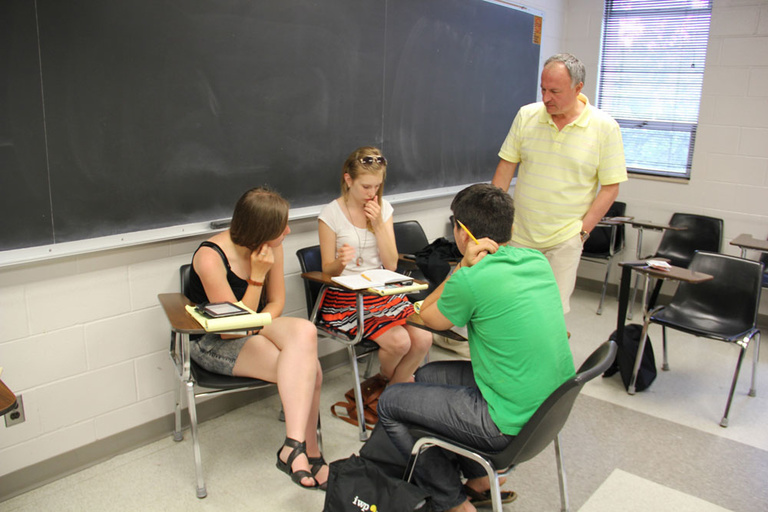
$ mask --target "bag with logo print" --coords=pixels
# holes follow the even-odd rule
[[[341,459],[330,463],[328,483],[323,512],[432,512],[431,498],[420,488],[401,479],[386,475],[375,463],[352,454],[348,459]]]

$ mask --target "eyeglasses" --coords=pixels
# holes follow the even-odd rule
[[[386,165],[387,161],[383,156],[365,156],[358,159],[363,165],[369,165],[375,163],[382,164]]]

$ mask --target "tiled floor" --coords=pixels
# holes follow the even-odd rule
[[[747,355],[727,430],[718,426],[738,352],[733,346],[670,332],[670,372],[661,372],[651,388],[634,396],[627,395],[618,377],[598,379],[587,385],[561,435],[572,510],[585,512],[642,511],[767,511],[768,503],[768,390],[753,398],[746,397],[751,368],[752,349]],[[301,490],[274,468],[275,452],[282,440],[283,427],[276,420],[280,405],[274,396],[207,422],[200,427],[203,459],[209,494],[203,501],[195,498],[191,442],[173,443],[171,436],[2,503],[0,511],[119,511],[191,510],[264,511],[319,511],[323,509],[324,493]],[[506,511],[535,512],[560,509],[553,452],[551,447],[510,474],[506,486],[520,493],[517,501],[505,507]],[[577,365],[615,329],[617,303],[610,299],[601,317],[594,314],[598,296],[577,289],[567,321],[572,336],[571,345]],[[346,367],[326,373],[323,394],[323,426],[326,456],[331,461],[359,451],[355,428],[330,416],[328,409],[350,386],[351,374]],[[758,375],[758,386],[768,387],[768,357],[764,348]],[[651,334],[658,362],[661,358],[660,327],[652,327]],[[433,347],[432,359],[451,357],[450,353]]]

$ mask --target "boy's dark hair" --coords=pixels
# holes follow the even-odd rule
[[[494,185],[488,184],[474,184],[460,191],[454,198],[451,204],[454,219],[462,222],[472,233],[478,239],[487,237],[500,244],[508,242],[511,237],[511,232],[514,215],[514,204],[510,195]]]

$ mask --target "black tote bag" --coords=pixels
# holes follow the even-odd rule
[[[430,498],[422,489],[401,479],[391,477],[384,473],[374,462],[353,455],[348,458],[335,461],[331,463],[325,502],[323,512],[427,512],[432,510]]]

